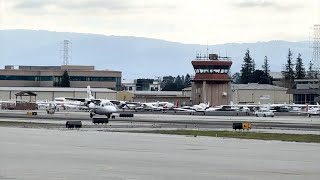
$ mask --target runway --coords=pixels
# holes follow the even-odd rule
[[[275,141],[244,140],[200,137],[194,137],[125,133],[86,131],[75,131],[0,127],[0,144],[1,148],[0,159],[0,179],[23,179],[27,180],[48,179],[112,179],[116,180],[121,179],[191,179],[228,179],[243,180],[258,179],[262,180],[277,179],[285,180],[304,179],[320,179],[320,174],[318,168],[320,157],[320,145],[311,143],[294,143]]]
[[[146,129],[163,128],[190,129],[218,129],[231,130],[233,123],[245,121],[251,122],[254,130],[271,130],[310,131],[320,133],[320,117],[292,116],[260,117],[248,116],[228,116],[228,113],[224,116],[214,116],[192,115],[170,114],[157,113],[151,114],[152,113],[134,114],[134,118],[123,118],[116,115],[115,119],[110,119],[109,125],[94,125],[87,112],[58,112],[54,114],[47,114],[43,111],[39,111],[37,116],[26,115],[26,111],[0,111],[0,121],[7,122],[14,122],[37,123],[44,125],[41,127],[50,128],[64,128],[65,122],[68,120],[81,120],[85,128],[110,128],[108,129],[125,128],[129,129],[136,128],[142,128]]]

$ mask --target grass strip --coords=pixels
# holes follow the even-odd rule
[[[38,128],[40,127],[45,128],[62,127],[65,125],[61,124],[45,123],[28,122],[9,121],[0,121],[0,126],[9,127],[7,126],[17,127],[34,128]]]
[[[143,133],[164,134],[179,135],[200,136],[218,137],[231,138],[247,139],[268,140],[277,140],[281,141],[298,142],[316,143],[320,143],[320,135],[304,134],[291,134],[269,133],[250,132],[238,131],[215,131],[195,130],[147,130],[143,131],[131,131],[129,132]]]

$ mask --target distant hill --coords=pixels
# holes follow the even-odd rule
[[[0,67],[8,64],[19,65],[58,65],[62,64],[61,54],[62,41],[68,38],[72,43],[72,53],[71,64],[90,65],[95,65],[97,69],[109,69],[123,71],[123,78],[154,78],[157,76],[185,74],[194,72],[190,61],[195,58],[196,53],[202,52],[202,55],[206,53],[207,46],[196,44],[185,44],[161,40],[138,37],[114,36],[108,36],[102,35],[43,31],[27,30],[0,30]],[[232,74],[240,70],[244,55],[248,47],[256,63],[256,68],[260,68],[263,62],[264,55],[267,55],[270,61],[271,71],[281,71],[283,66],[286,62],[287,53],[289,48],[291,48],[296,59],[298,53],[301,53],[306,67],[311,59],[312,52],[307,41],[298,42],[276,41],[268,42],[244,43],[231,43],[215,45],[209,45],[209,53],[217,53],[223,56],[229,56],[233,59]]]

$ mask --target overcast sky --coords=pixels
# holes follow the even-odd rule
[[[26,29],[89,33],[112,35],[134,36],[156,38],[185,43],[210,44],[215,44],[233,42],[250,42],[276,40],[287,40],[291,41],[308,40],[310,31],[310,27],[314,24],[320,24],[320,0],[0,0],[1,4],[0,21],[0,29]]]

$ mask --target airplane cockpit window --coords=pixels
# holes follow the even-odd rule
[[[104,105],[108,106],[112,106],[112,104],[108,102]]]

